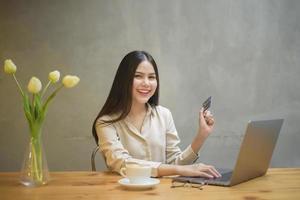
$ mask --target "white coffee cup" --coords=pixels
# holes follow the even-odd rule
[[[130,183],[135,184],[141,184],[146,182],[151,176],[151,167],[146,165],[143,165],[135,163],[127,163],[126,162],[125,167],[121,168],[120,173],[122,176],[128,178]]]

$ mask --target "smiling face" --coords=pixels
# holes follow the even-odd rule
[[[142,61],[138,66],[135,73],[133,81],[132,92],[132,99],[134,104],[143,104],[147,103],[150,98],[152,97],[156,90],[157,86],[157,81],[155,72],[154,68],[151,63],[147,61]]]

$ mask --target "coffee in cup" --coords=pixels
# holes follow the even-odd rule
[[[149,166],[136,163],[127,163],[126,162],[125,167],[121,168],[120,173],[122,176],[128,178],[130,183],[135,184],[141,184],[148,180],[151,176],[151,167]]]

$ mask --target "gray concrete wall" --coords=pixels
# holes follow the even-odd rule
[[[104,102],[109,92],[116,69],[123,56],[130,51],[138,49],[150,52],[158,63],[161,80],[160,103],[171,110],[180,136],[182,140],[181,147],[187,146],[191,141],[197,128],[198,114],[201,104],[209,95],[213,96],[212,110],[216,119],[215,131],[207,141],[201,152],[201,161],[229,167],[234,164],[247,121],[253,119],[265,119],[281,117],[285,120],[272,161],[272,167],[300,167],[299,151],[300,135],[300,82],[300,1],[280,0],[190,1],[168,0],[164,1],[88,0],[19,1],[15,0],[0,0],[0,60],[2,64],[5,58],[12,58],[18,67],[17,78],[25,86],[32,75],[38,76],[45,83],[49,72],[56,69],[60,70],[63,75],[76,74],[82,79],[77,88],[68,90],[64,89],[56,98],[50,107],[43,131],[43,139],[50,170],[90,170],[90,154],[95,144],[91,134],[91,124]],[[0,171],[15,171],[20,169],[24,151],[28,142],[28,129],[22,109],[21,99],[12,78],[4,73],[1,68],[0,77]],[[104,163],[98,155],[98,168],[104,169]]]

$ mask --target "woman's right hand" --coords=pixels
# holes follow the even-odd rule
[[[217,178],[221,177],[221,175],[214,167],[210,165],[206,165],[202,163],[197,163],[199,164],[185,165],[177,165],[177,174],[183,176],[198,176],[206,178]]]
[[[206,110],[208,111],[203,112],[203,108],[201,108],[199,115],[199,128],[198,133],[206,138],[210,135],[214,127],[215,120],[214,120],[213,116],[210,111]]]

